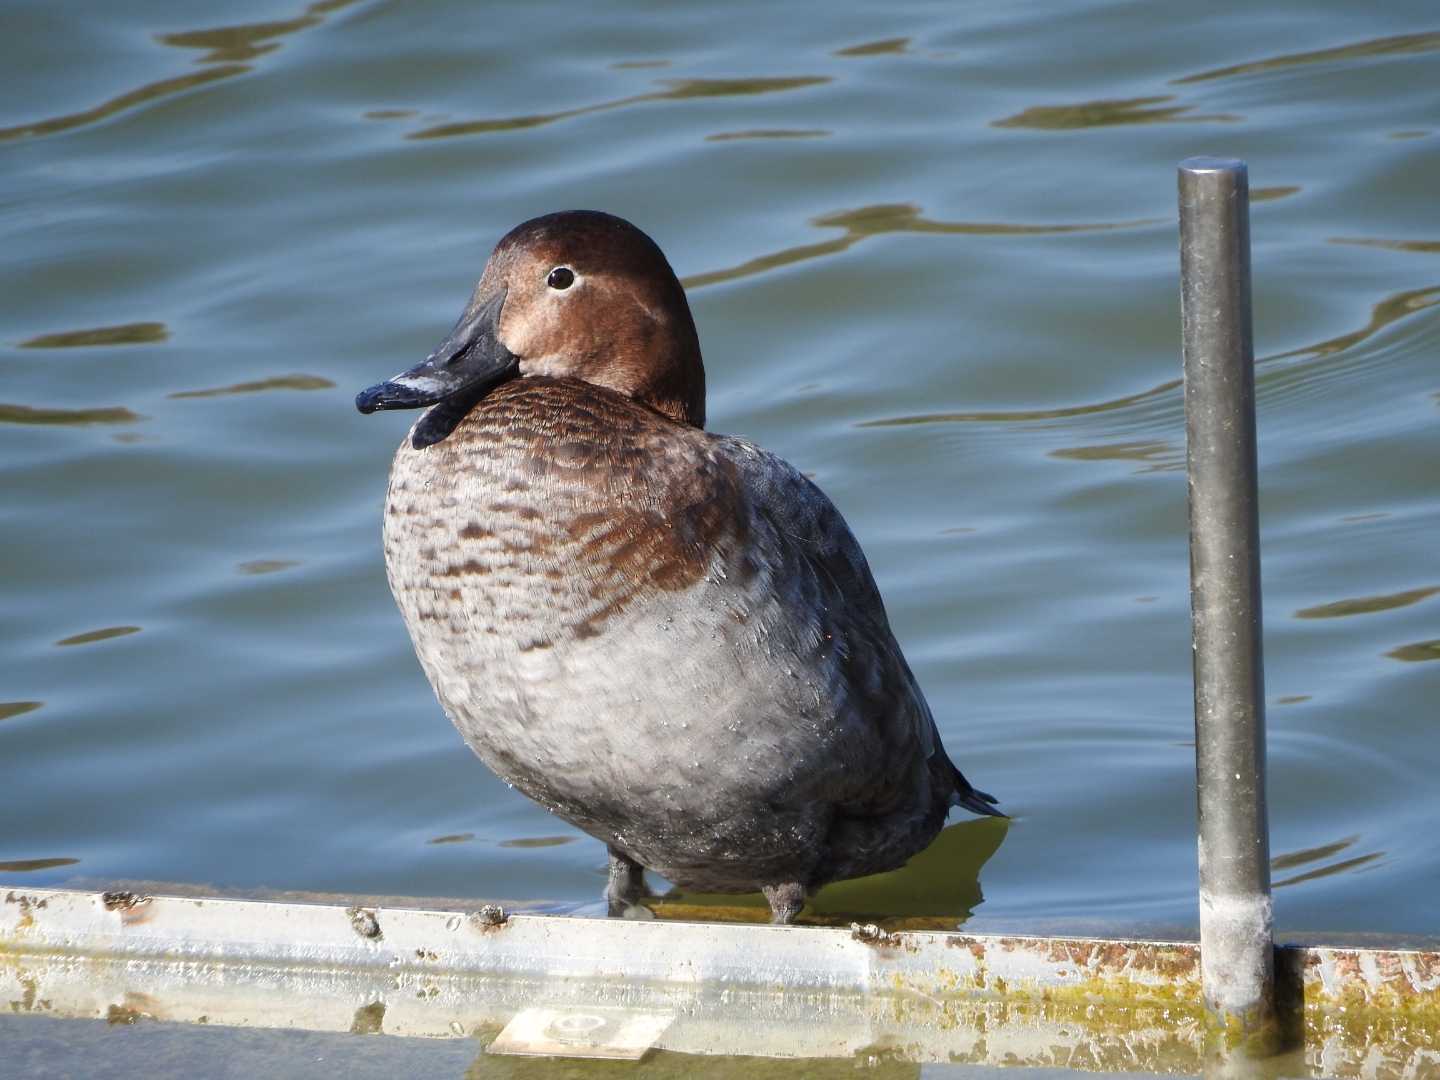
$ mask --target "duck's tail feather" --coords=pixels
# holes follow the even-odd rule
[[[973,787],[965,778],[958,768],[953,766],[956,788],[953,798],[954,803],[979,815],[1009,818],[1006,814],[998,808],[998,801],[994,796]]]

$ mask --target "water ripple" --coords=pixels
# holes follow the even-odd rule
[[[407,134],[406,139],[417,140],[462,136],[536,128],[571,118],[652,102],[753,95],[788,91],[811,87],[831,82],[831,78],[823,76],[792,77],[664,80],[660,83],[665,89],[551,113],[457,122],[432,126]]]
[[[286,20],[155,35],[155,39],[162,44],[184,48],[201,48],[210,50],[196,62],[217,65],[200,71],[150,82],[111,98],[89,109],[0,129],[0,141],[52,134],[95,123],[149,102],[178,95],[193,89],[248,72],[253,65],[240,61],[253,59],[280,47],[273,39],[321,24],[324,15],[352,4],[358,0],[319,0],[306,7],[301,15]]]
[[[1178,85],[1284,69],[1297,66],[1343,60],[1423,53],[1440,49],[1440,32],[1432,31],[1379,38],[1331,48],[1276,56],[1210,70],[1172,80],[1172,85]]]
[[[735,266],[688,276],[681,282],[689,290],[750,276],[807,260],[841,253],[870,237],[898,233],[998,236],[1043,236],[1118,230],[1154,224],[1156,219],[1140,219],[1123,222],[1037,225],[998,223],[937,221],[925,218],[921,206],[909,203],[870,205],[811,218],[810,224],[820,228],[841,228],[845,233],[832,239],[788,248],[754,258]]]
[[[860,422],[857,427],[883,427],[956,422],[1026,422],[1056,420],[1126,409],[1180,391],[1183,386],[1183,379],[1171,379],[1139,392],[1099,402],[1039,409],[940,412],[877,419]],[[1388,326],[1408,316],[1440,303],[1440,286],[1402,292],[1387,298],[1374,306],[1369,323],[1357,330],[1313,344],[1259,358],[1256,366],[1294,357],[1324,357],[1350,348],[1372,337]]]

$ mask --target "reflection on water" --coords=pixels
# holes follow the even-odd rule
[[[122,407],[107,407],[84,409],[45,408],[14,404],[0,403],[0,423],[36,425],[65,425],[120,424],[137,422],[147,418]]]
[[[11,702],[0,702],[0,721],[23,715],[42,708],[43,702],[37,701],[13,701]]]
[[[1398,593],[1342,600],[1297,610],[1293,617],[1304,619],[1336,618],[1359,614],[1365,614],[1405,607],[1419,602],[1440,592],[1440,586],[1413,589]]]
[[[959,822],[944,829],[932,844],[898,870],[827,884],[807,903],[797,923],[819,925],[846,925],[858,919],[877,922],[886,929],[952,929],[963,923],[984,900],[979,872],[1006,839],[1012,823],[1011,819],[989,818]],[[760,894],[691,894],[677,888],[659,899],[645,901],[658,918],[768,923],[771,914],[768,904]]]
[[[1391,239],[1334,237],[1329,240],[1333,243],[1379,248],[1389,250],[1415,253],[1432,254],[1440,253],[1440,241],[1395,240]]]
[[[1440,660],[1440,638],[1401,646],[1384,653],[1388,657],[1407,662],[1418,662]]]
[[[349,5],[358,0],[320,0],[306,7],[304,14],[292,20],[156,35],[158,42],[181,47],[210,49],[209,53],[196,62],[219,65],[185,75],[158,80],[121,94],[87,110],[0,129],[0,140],[47,135],[94,123],[148,102],[172,96],[250,71],[251,64],[231,62],[236,59],[252,59],[278,47],[278,43],[262,44],[270,39],[318,25],[322,15]]]
[[[639,1061],[615,1061],[515,1056],[481,1052],[465,1073],[465,1080],[626,1080],[752,1080],[853,1080],[858,1075],[870,1080],[913,1080],[921,1075],[921,1065],[904,1061],[897,1048],[876,1047],[859,1050],[854,1057],[826,1058],[771,1058],[759,1059],[705,1054],[695,1055],[666,1051],[652,1052]]]
[[[55,642],[55,646],[71,646],[92,643],[128,635],[140,632],[141,626],[115,626],[86,632],[68,637]]]
[[[793,77],[730,79],[700,78],[662,81],[666,89],[551,113],[460,122],[432,126],[406,135],[410,139],[431,139],[533,128],[572,118],[644,103],[702,98],[741,96],[781,92],[816,86],[830,82],[828,77],[803,76]]]
[[[112,326],[40,335],[20,343],[20,348],[58,348],[152,343],[166,341],[169,335],[166,325],[161,322],[139,322]]]
[[[214,388],[174,392],[167,395],[171,399],[207,398],[252,393],[278,389],[299,390],[315,390],[330,389],[335,386],[335,382],[322,377],[300,374],[292,374]]]
[[[325,15],[351,5],[358,0],[320,0],[305,7],[303,14],[288,19],[156,35],[156,40],[164,44],[189,49],[204,49],[209,50],[197,63],[238,63],[255,59],[280,47],[281,42],[275,40],[319,25]]]
[[[39,871],[78,864],[80,860],[75,858],[48,858],[21,860],[0,861],[0,872],[11,872],[22,873]]]
[[[260,575],[280,572],[300,565],[299,560],[275,559],[263,559],[261,560],[251,560],[237,564],[236,570],[241,573],[247,575]]]
[[[1440,303],[1440,285],[1402,292],[1386,298],[1374,306],[1370,320],[1363,328],[1321,342],[1264,358],[1268,361],[1307,355],[1326,356],[1349,348],[1371,337],[1389,325],[1412,314]]]
[[[506,840],[499,843],[499,847],[527,849],[555,847],[574,842],[576,837],[572,835],[559,835],[528,838],[519,838]]]
[[[832,132],[821,129],[750,129],[740,131],[716,133],[706,136],[706,141],[717,142],[756,139],[793,139],[816,138],[830,136]]]
[[[1206,114],[1186,115],[1194,106],[1164,104],[1175,100],[1174,95],[1159,95],[1131,99],[1101,100],[1064,105],[1033,106],[1016,115],[992,122],[992,126],[1002,128],[1026,128],[1042,130],[1066,130],[1125,125],[1180,122],[1203,123],[1221,123],[1238,122],[1244,118],[1231,114]]]
[[[686,289],[696,289],[721,282],[734,280],[808,260],[844,252],[865,239],[885,234],[906,233],[994,236],[1042,236],[1124,229],[1154,223],[1149,220],[1108,223],[1034,225],[1021,224],[937,221],[923,217],[921,207],[910,203],[871,205],[824,215],[811,219],[810,224],[820,228],[841,228],[845,234],[829,240],[797,246],[754,258],[733,267],[692,275],[681,280]]]
[[[907,52],[910,38],[906,37],[895,37],[836,50],[833,54],[838,57],[862,57],[878,55],[897,55]]]
[[[427,844],[432,845],[463,843],[468,842],[475,839],[475,834],[470,832],[455,834],[449,834],[436,837],[426,841]]]
[[[1296,194],[1303,189],[1297,185],[1251,188],[1249,194],[1250,202],[1252,203],[1278,200]]]
[[[1215,69],[1171,80],[1173,84],[1183,84],[1257,73],[1303,65],[1360,58],[1423,53],[1440,49],[1440,32],[1433,31],[1385,37],[1327,49],[1284,55]]]
[[[247,65],[228,65],[152,82],[135,90],[124,93],[90,109],[44,120],[0,129],[0,141],[30,136],[44,136],[97,122],[150,101],[179,94],[248,71]]]
[[[1049,452],[1049,456],[1064,459],[1093,461],[1132,460],[1144,463],[1146,467],[1136,472],[1173,471],[1185,468],[1184,450],[1165,441],[1158,440],[1115,443],[1056,449]]]

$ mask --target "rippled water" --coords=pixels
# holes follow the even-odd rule
[[[755,4],[497,6],[351,1],[64,6],[12,3],[0,41],[0,476],[5,614],[0,662],[0,879],[38,884],[117,878],[374,893],[526,898],[596,912],[604,850],[511,792],[474,761],[433,701],[385,587],[379,545],[380,501],[391,451],[411,418],[356,416],[353,391],[414,362],[450,327],[495,238],[526,216],[578,205],[622,213],[654,235],[687,281],[709,367],[711,427],[759,439],[819,479],[860,535],[953,756],[1016,816],[1007,833],[980,823],[954,833],[969,878],[954,888],[972,927],[1193,925],[1193,800],[1174,164],[1195,152],[1239,154],[1252,168],[1275,895],[1282,930],[1436,930],[1440,670],[1440,364],[1440,17],[1429,4],[1142,5],[1085,3],[827,5],[822,12]]]

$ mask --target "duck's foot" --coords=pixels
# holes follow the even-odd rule
[[[632,859],[613,848],[609,848],[609,861],[608,880],[604,895],[607,902],[609,917],[626,917],[627,913],[640,906],[639,902],[647,893],[643,867]]]
[[[792,923],[803,907],[806,900],[806,888],[798,882],[789,882],[778,885],[762,887],[772,912],[771,924],[784,925]]]

